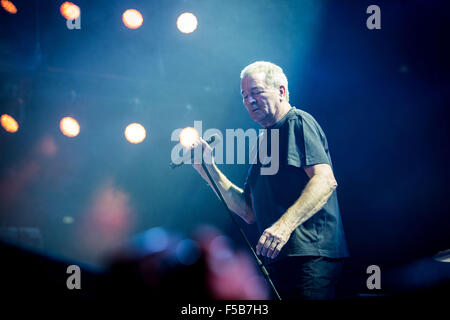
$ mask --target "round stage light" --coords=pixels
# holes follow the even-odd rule
[[[131,143],[136,144],[141,143],[146,137],[146,131],[144,127],[141,124],[137,123],[132,123],[127,126],[125,130],[125,136],[127,140]]]
[[[143,22],[143,18],[142,14],[138,11],[134,9],[127,9],[123,14],[122,19],[125,26],[131,29],[135,29],[139,28],[142,24]]]
[[[63,219],[63,223],[66,224],[72,224],[74,222],[74,218],[70,216],[64,216]]]
[[[62,133],[68,137],[75,137],[79,134],[80,130],[80,127],[78,123],[74,118],[70,117],[64,117],[60,122],[60,129]]]
[[[200,255],[200,250],[198,244],[194,241],[190,239],[184,239],[177,244],[176,251],[176,256],[179,262],[185,265],[191,265],[195,263],[199,259]]]
[[[1,0],[1,6],[8,12],[12,14],[16,14],[17,13],[17,9],[14,4],[10,1],[5,0]]]
[[[181,131],[179,135],[179,140],[181,145],[186,148],[191,148],[194,142],[196,142],[199,138],[199,134],[198,132],[195,128],[191,127],[187,127],[182,130]]]
[[[180,31],[187,34],[187,33],[191,33],[196,30],[198,23],[197,19],[195,15],[189,12],[187,12],[180,15],[177,20],[177,26]]]
[[[0,118],[0,122],[2,127],[8,132],[13,133],[17,132],[19,128],[19,126],[16,120],[12,117],[6,114],[3,114]]]
[[[60,11],[62,15],[65,19],[73,20],[77,19],[80,15],[80,9],[78,6],[71,2],[64,2],[60,7]]]

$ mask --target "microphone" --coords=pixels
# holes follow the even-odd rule
[[[220,139],[219,135],[217,134],[215,134],[212,136],[207,140],[206,141],[207,144],[210,145],[215,142],[215,141]],[[185,163],[183,162],[176,164],[171,161],[169,165],[170,168],[173,169],[177,168],[178,167],[183,165]],[[191,149],[191,161],[193,158],[193,150],[195,149]]]

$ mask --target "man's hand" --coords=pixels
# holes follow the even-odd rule
[[[212,153],[213,149],[211,147],[203,138],[199,137],[193,144],[191,148],[192,149],[198,148],[202,148],[203,150],[203,157],[202,161],[204,161],[206,165],[210,165],[214,163],[214,159]],[[192,163],[193,167],[208,181],[205,174],[201,164]]]
[[[276,258],[283,247],[289,239],[292,231],[284,224],[277,222],[272,226],[264,231],[257,244],[256,249],[256,253],[273,259]]]

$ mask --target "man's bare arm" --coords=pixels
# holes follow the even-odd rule
[[[247,204],[244,197],[243,190],[232,183],[217,167],[213,160],[206,162],[206,166],[211,176],[216,183],[218,188],[229,208],[238,215],[245,221],[250,224],[255,222],[255,216],[252,207]],[[214,191],[215,191],[207,175],[200,164],[194,164],[193,166],[208,183]],[[205,149],[204,158],[211,157],[212,159],[210,147],[202,138],[201,141]]]
[[[291,232],[295,230],[300,225],[320,210],[326,203],[333,192],[337,188],[337,183],[334,177],[331,167],[327,164],[319,164],[306,168],[305,170],[310,179],[299,198],[286,212],[279,220],[279,223],[284,224],[288,227]]]
[[[310,178],[301,195],[296,201],[280,218],[276,223],[269,228],[265,230],[260,239],[257,246],[257,253],[273,258],[277,256],[281,249],[288,240],[291,234],[296,228],[307,220],[320,210],[326,203],[337,186],[331,167],[327,164],[318,164],[313,166],[305,168],[305,171]]]

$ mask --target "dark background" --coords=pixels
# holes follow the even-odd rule
[[[327,135],[334,167],[342,216],[352,258],[348,262],[342,283],[364,283],[368,264],[392,267],[430,256],[450,247],[448,185],[449,130],[447,113],[449,79],[448,20],[449,4],[444,1],[167,1],[76,1],[81,9],[81,30],[69,30],[59,12],[60,1],[16,1],[17,15],[0,10],[0,113],[13,114],[21,127],[15,135],[0,130],[0,223],[2,227],[35,227],[41,231],[44,252],[101,266],[105,252],[144,230],[158,226],[188,234],[199,225],[212,224],[232,238],[239,248],[243,243],[216,197],[192,168],[186,166],[173,171],[168,167],[171,149],[176,144],[169,139],[173,130],[192,125],[194,120],[203,120],[203,129],[256,128],[242,104],[239,89],[241,68],[256,60],[272,61],[283,68],[289,80],[291,104],[312,114],[319,122]],[[147,137],[142,144],[133,145],[124,140],[123,129],[133,121],[146,126]],[[178,32],[175,23],[177,16],[186,11],[195,13],[199,21],[198,30],[188,35]],[[74,116],[81,125],[81,134],[72,140],[59,133],[59,120],[64,116]],[[126,29],[121,20],[122,11],[137,8],[144,16],[143,26],[136,30]],[[249,165],[220,165],[221,170],[236,184],[242,187]],[[381,7],[381,30],[368,30],[366,7],[375,3]],[[256,227],[242,224],[255,244],[258,238]],[[113,219],[104,218],[104,211],[114,211]],[[63,223],[66,216],[74,218],[72,223]]]

